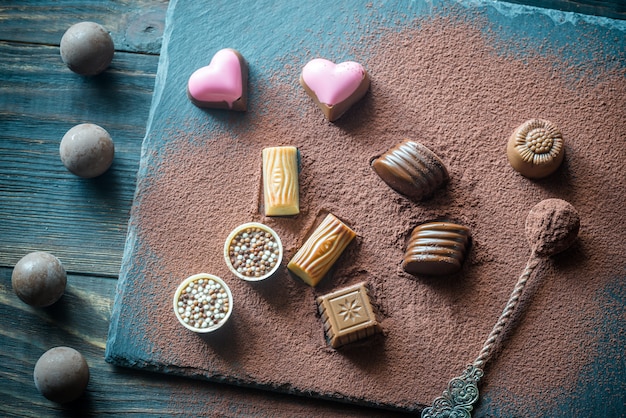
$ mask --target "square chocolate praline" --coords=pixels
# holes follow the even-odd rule
[[[377,320],[376,315],[371,303],[367,283],[360,283],[317,298],[318,307],[324,324],[325,335],[331,347],[337,348],[349,343],[364,339],[381,331],[381,327]]]

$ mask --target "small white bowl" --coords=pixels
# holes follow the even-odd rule
[[[224,258],[227,265],[231,272],[237,277],[243,280],[252,282],[261,281],[270,277],[277,271],[281,264],[283,256],[283,248],[282,243],[277,233],[269,227],[260,223],[253,222],[240,225],[231,232],[225,241],[224,250]],[[254,275],[247,275],[240,271],[231,263],[230,252],[231,242],[240,234],[253,229],[258,229],[264,232],[271,234],[273,241],[277,246],[278,254],[273,251],[268,254],[261,255],[261,257],[266,256],[270,257],[275,253],[275,265],[269,270],[263,274],[258,276]]]
[[[233,308],[233,298],[230,289],[222,279],[213,275],[204,273],[200,273],[191,276],[184,280],[178,287],[174,295],[173,302],[174,313],[181,324],[186,328],[197,333],[210,333],[222,327],[228,320],[231,315]],[[205,292],[207,287],[216,286],[221,286],[225,291],[226,295],[225,299],[228,303],[228,310],[224,312],[219,312],[220,317],[213,323],[209,323],[204,327],[201,322],[198,327],[194,319],[185,321],[183,317],[184,311],[186,306],[181,298],[187,292],[187,288],[197,283],[202,284]],[[214,302],[208,306],[216,307]],[[179,307],[179,301],[184,303]],[[193,297],[198,293],[196,288],[196,292]],[[225,298],[221,298],[223,303]],[[222,302],[219,306],[223,306]],[[179,311],[183,309],[182,313]]]

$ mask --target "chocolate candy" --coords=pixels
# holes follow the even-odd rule
[[[242,55],[236,50],[226,47],[215,54],[208,66],[197,69],[190,77],[187,84],[187,95],[193,104],[202,108],[230,109],[236,111],[247,111],[248,91],[247,87],[248,77],[248,66]]]
[[[512,167],[521,174],[526,177],[536,179],[545,177],[556,171],[561,164],[564,158],[564,145],[563,138],[558,128],[552,123],[546,120],[538,119],[531,119],[518,127],[513,133],[509,139],[507,146],[507,157]]]
[[[235,276],[247,281],[261,281],[273,275],[280,266],[283,255],[283,248],[280,238],[274,230],[264,224],[252,222],[241,225],[233,230],[226,239],[224,247],[224,256],[227,266]]]
[[[173,299],[173,307],[175,316],[184,327],[196,333],[209,333],[221,328],[228,320],[233,310],[233,299],[231,291],[224,281],[215,275],[200,273],[187,278],[178,286]]]
[[[100,73],[106,69],[112,61],[114,54],[114,44],[112,39],[108,32],[99,24],[92,22],[80,22],[70,27],[63,36],[60,42],[60,54],[63,61],[71,71],[83,75],[95,75]]]
[[[67,280],[66,271],[58,258],[48,252],[36,251],[26,255],[17,262],[12,273],[12,285],[13,289],[19,298],[24,302],[32,306],[39,307],[46,307],[52,305],[61,298],[65,291]]]
[[[288,269],[303,280],[303,281],[311,286],[316,286],[330,269],[350,242],[351,242],[357,234],[332,214],[328,214],[320,225],[316,229],[294,256],[288,264]]]
[[[445,222],[431,222],[419,226],[414,229],[411,235],[402,264],[403,269],[408,273],[415,275],[447,275],[459,271],[466,254],[469,242],[470,232],[469,228],[457,224]]]
[[[297,215],[299,211],[298,155],[298,149],[289,145],[284,147],[272,147],[263,149],[263,173],[264,195],[264,208],[266,216],[276,216]]]
[[[99,176],[108,170],[113,161],[115,152],[114,142],[108,132],[100,126],[89,123],[83,123],[75,126],[66,132],[61,141],[59,150],[61,160],[64,165],[69,171],[78,176],[85,178],[91,178]]]
[[[337,348],[346,344],[357,341],[378,333],[382,330],[370,301],[369,292],[366,283],[360,283],[317,298],[318,308],[324,325],[325,335],[331,347]]]
[[[35,385],[42,395],[53,402],[62,403],[70,402],[80,397],[84,392],[88,384],[90,375],[88,365],[82,354],[72,348],[62,346],[55,347],[45,352],[36,363],[33,374]]]
[[[325,59],[317,58],[310,61],[304,66],[299,81],[306,92],[318,106],[329,121],[334,121],[341,117],[348,109],[366,95],[370,85],[370,79],[368,74],[361,64],[353,61],[348,61],[337,64]]]
[[[392,148],[372,162],[372,168],[389,187],[401,194],[415,200],[421,200],[429,196],[449,179],[448,173],[443,163],[436,154],[420,143],[408,139]]]

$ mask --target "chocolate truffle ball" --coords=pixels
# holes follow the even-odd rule
[[[20,299],[31,306],[40,307],[44,307],[49,306],[56,302],[63,294],[65,290],[67,279],[66,272],[58,258],[46,252],[42,252],[38,251],[27,254],[15,265],[12,275],[12,286],[14,291]]]
[[[34,381],[37,388],[42,395],[53,402],[62,403],[73,401],[82,395],[86,388],[89,380],[89,368],[87,363],[83,356],[76,350],[68,347],[61,346],[50,349],[41,356],[37,362],[34,369]]]
[[[114,53],[114,45],[111,37],[107,31],[99,24],[92,22],[81,22],[70,27],[63,36],[60,43],[60,52],[63,62],[74,72],[83,75],[95,75],[100,73],[108,67],[112,60]]]
[[[77,125],[70,129],[63,137],[60,146],[60,156],[63,163],[68,170],[78,176],[85,178],[91,178],[96,177],[104,173],[111,166],[114,156],[114,144],[111,137],[107,131],[101,127],[94,124],[86,123]]]

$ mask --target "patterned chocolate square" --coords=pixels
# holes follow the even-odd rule
[[[366,283],[360,283],[317,298],[318,307],[324,323],[325,334],[328,341],[333,348],[337,348],[346,344],[363,339],[382,331],[371,303],[368,289]]]

